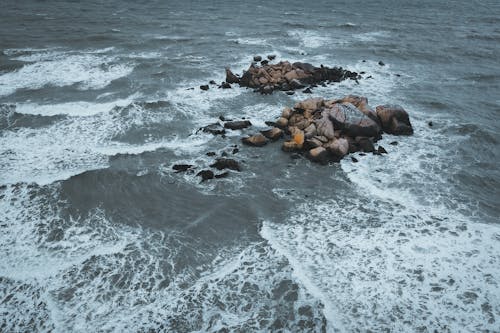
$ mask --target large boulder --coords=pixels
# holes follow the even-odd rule
[[[375,137],[379,136],[381,130],[377,122],[367,116],[351,103],[334,103],[327,111],[329,118],[333,123],[335,127],[344,131],[348,136],[357,137],[355,136]]]
[[[329,142],[326,146],[326,147],[330,152],[333,156],[335,156],[337,160],[339,160],[349,153],[349,142],[344,138],[339,138]]]
[[[382,127],[383,131],[390,134],[399,135],[413,135],[413,130],[412,126],[410,122],[408,113],[400,106],[396,105],[382,105],[376,107],[376,111],[377,115],[380,120]]]
[[[329,114],[327,111],[322,111],[321,116],[320,118],[315,120],[316,131],[318,136],[322,136],[328,139],[334,139],[335,137],[334,125],[330,119]]]
[[[252,146],[261,147],[267,144],[268,143],[268,139],[262,134],[261,133],[254,135],[242,139],[242,143]]]

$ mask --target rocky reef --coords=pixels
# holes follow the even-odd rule
[[[266,123],[274,127],[242,139],[243,144],[254,146],[264,146],[268,141],[284,137],[285,140],[281,147],[283,151],[303,154],[312,161],[324,164],[331,162],[337,162],[350,153],[361,151],[378,154],[387,153],[381,145],[376,151],[374,144],[382,137],[383,132],[395,135],[410,135],[414,133],[408,114],[402,107],[395,105],[380,105],[373,109],[368,105],[368,98],[359,96],[350,95],[339,99],[326,100],[322,98],[310,98],[297,103],[293,108],[285,107],[277,120]]]
[[[348,79],[356,80],[361,79],[361,75],[339,67],[332,68],[324,66],[316,67],[309,63],[281,61],[275,64],[269,64],[269,60],[261,60],[260,55],[253,59],[260,61],[260,65],[253,61],[250,67],[240,76],[236,75],[228,68],[226,68],[226,83],[231,84],[238,84],[243,87],[253,88],[256,91],[266,94],[270,94],[276,90],[292,92],[293,90],[307,88],[303,91],[306,93],[311,91],[305,86],[338,82]],[[271,60],[275,58],[271,55],[267,57]]]

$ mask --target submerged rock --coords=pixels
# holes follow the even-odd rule
[[[223,135],[225,134],[225,130],[221,124],[219,123],[213,123],[199,129],[198,131],[202,130],[201,131],[215,135]]]
[[[207,180],[212,179],[214,178],[214,174],[213,171],[209,170],[202,170],[196,175],[199,176],[202,178],[201,182],[203,182]]]
[[[193,165],[187,164],[175,164],[177,165],[173,165],[172,169],[175,170],[176,173],[183,172],[184,172],[190,169]]]
[[[236,160],[232,159],[224,158],[220,158],[216,159],[216,162],[209,166],[219,170],[228,169],[237,171],[241,171],[241,168],[239,164]]]

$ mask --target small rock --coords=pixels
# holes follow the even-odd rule
[[[225,130],[220,123],[213,123],[199,129],[200,130],[204,131],[202,132],[210,133],[214,135],[223,135],[225,134]]]
[[[429,121],[428,124],[429,127],[432,127],[433,126],[433,122],[431,121]]]
[[[271,61],[275,59],[276,57],[276,55],[267,55],[268,60],[272,60]]]
[[[346,155],[348,154],[349,149],[349,145],[348,141],[344,138],[340,138],[332,141],[327,145],[328,150],[336,157],[340,160],[341,159]]]
[[[371,152],[375,151],[375,148],[371,139],[370,138],[360,137],[362,138],[358,137],[356,139],[356,143],[357,143],[361,151],[366,152]]]
[[[234,130],[238,130],[250,127],[252,124],[251,122],[247,120],[242,120],[244,121],[231,121],[227,122],[224,124],[224,128]]]
[[[218,158],[215,163],[214,163],[209,167],[213,167],[219,170],[228,169],[237,171],[241,171],[241,168],[239,164],[236,160],[232,159],[224,158]]]
[[[200,89],[205,91],[209,90],[209,86],[207,85],[202,85],[201,84]]]
[[[322,147],[318,147],[312,149],[308,151],[306,156],[308,157],[311,161],[323,164],[328,164],[329,154],[326,148]]]
[[[353,163],[357,163],[358,162],[358,158],[357,160],[354,156],[351,156],[351,159]]]
[[[277,125],[277,123],[272,121],[265,121],[265,124],[268,126],[272,127],[276,127]]]
[[[242,139],[242,143],[248,145],[252,146],[261,147],[267,144],[268,143],[268,139],[263,135],[259,133],[260,134],[258,134],[245,138]]]
[[[269,85],[267,85],[263,87],[260,90],[261,94],[272,94],[274,90],[273,86]]]
[[[192,166],[193,165],[185,164],[175,164],[177,165],[173,165],[172,169],[176,171],[176,173],[183,172],[184,172],[191,168]]]
[[[221,87],[223,89],[230,89],[231,87],[231,85],[230,84],[226,82],[222,82]]]
[[[312,90],[310,88],[306,88],[306,89],[302,91],[303,93],[308,94],[312,94]]]
[[[290,96],[295,94],[295,92],[293,91],[287,91],[286,94]]]
[[[394,146],[398,145],[398,142],[396,141],[392,141],[394,142],[390,142],[390,145],[394,145]]]
[[[212,179],[214,178],[214,174],[213,171],[209,170],[201,170],[197,175],[197,176],[201,176],[202,178],[201,182],[203,182],[207,180]]]
[[[234,148],[232,152],[233,155],[238,153],[239,151],[239,149],[238,148]]]
[[[283,117],[289,119],[293,112],[291,108],[287,107],[285,107],[282,111],[281,117]]]
[[[283,143],[282,148],[283,151],[288,152],[292,152],[299,151],[302,149],[302,145],[300,145],[293,140],[289,141],[287,141]]]
[[[300,89],[306,87],[297,79],[292,79],[289,84],[291,89]]]
[[[284,128],[288,125],[288,119],[283,117],[281,117],[277,120],[276,125],[277,127]]]
[[[225,173],[217,174],[216,173],[215,178],[219,179],[221,178],[225,178],[229,176],[229,172],[223,172]]]
[[[385,66],[385,63],[383,61],[379,61],[378,64],[381,66]]]
[[[254,56],[253,59],[255,62],[260,62],[262,59],[262,57],[260,56]]]
[[[206,156],[212,157],[210,156],[214,156],[217,154],[214,152],[208,152],[207,151]]]
[[[268,65],[269,61],[267,60],[262,60],[261,62],[261,66],[263,66]]]
[[[384,147],[380,146],[379,146],[377,150],[380,154],[386,154],[388,153]]]
[[[214,85],[216,85],[216,82],[213,80],[211,80],[210,82],[209,80],[209,84]]]
[[[274,127],[272,129],[261,131],[262,134],[267,138],[273,141],[275,141],[282,137],[283,136],[283,132],[281,129]]]
[[[224,117],[226,116],[220,115],[219,118],[219,120],[226,122],[228,121],[232,121],[231,119]]]

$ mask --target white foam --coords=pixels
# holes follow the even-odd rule
[[[268,43],[266,39],[263,38],[241,37],[240,38],[230,39],[228,40],[238,44],[247,45],[253,45],[266,46],[270,45],[269,42]]]
[[[358,34],[354,34],[353,37],[357,40],[363,42],[373,42],[378,40],[382,38],[386,38],[390,37],[390,35],[389,31],[374,31],[370,32],[362,33]]]
[[[130,64],[113,64],[114,57],[102,55],[98,53],[94,54],[69,54],[57,52],[50,52],[46,53],[36,53],[32,55],[18,57],[24,61],[34,61],[34,63],[27,64],[18,70],[0,75],[0,96],[10,95],[18,89],[39,89],[45,86],[52,86],[61,87],[77,84],[78,89],[86,90],[89,89],[100,89],[109,85],[112,81],[130,74],[134,67]]]
[[[89,170],[108,167],[108,157],[120,153],[138,153],[155,150],[162,147],[173,150],[176,154],[182,152],[198,152],[206,142],[201,137],[191,138],[179,138],[174,135],[158,139],[144,138],[143,142],[136,144],[132,144],[114,140],[116,136],[124,133],[133,126],[140,127],[158,123],[166,123],[172,120],[174,115],[168,112],[150,112],[144,109],[138,104],[132,104],[126,108],[126,112],[121,112],[121,108],[82,117],[72,117],[63,119],[49,126],[38,128],[19,128],[14,131],[5,131],[0,138],[0,183],[35,182],[39,184],[48,184],[57,180],[65,179],[73,175]],[[44,113],[50,107],[42,107],[42,111],[30,110],[34,113]]]
[[[312,30],[306,30],[298,29],[296,30],[292,30],[288,32],[289,36],[299,40],[301,46],[308,48],[318,48],[325,45],[329,44],[331,42],[331,38],[327,36],[321,34],[316,31]]]
[[[39,115],[46,116],[62,115],[77,116],[89,116],[110,111],[115,107],[124,107],[131,103],[135,99],[139,97],[137,94],[125,99],[121,99],[106,103],[101,103],[83,102],[83,101],[54,104],[41,105],[36,103],[20,103],[16,104],[16,113]]]

